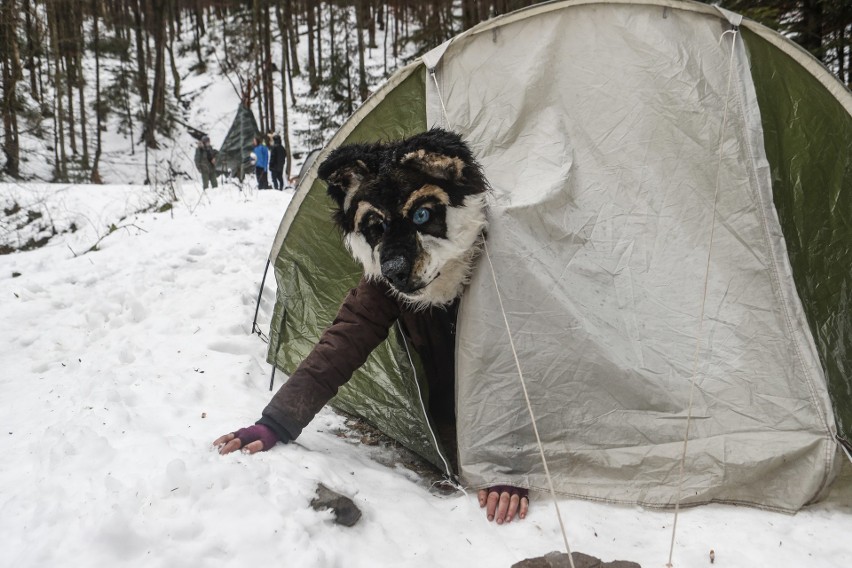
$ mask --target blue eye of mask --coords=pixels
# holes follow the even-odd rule
[[[421,225],[427,222],[430,218],[430,212],[427,208],[419,207],[414,213],[412,217],[413,222],[417,225]]]

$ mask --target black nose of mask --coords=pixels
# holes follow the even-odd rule
[[[381,265],[381,271],[383,276],[396,288],[401,291],[405,291],[408,284],[411,267],[409,262],[403,256],[397,256],[385,261]]]

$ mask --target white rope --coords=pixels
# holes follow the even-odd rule
[[[667,568],[673,568],[672,560],[677,528],[677,524],[682,497],[682,487],[692,414],[700,348],[702,336],[710,269],[710,265],[715,233],[715,224],[719,191],[721,180],[723,136],[727,125],[729,104],[733,70],[736,41],[738,30],[729,30],[720,35],[720,43],[726,34],[733,33],[723,119],[719,135],[717,173],[714,193],[713,208],[703,287],[695,349],[694,353],[692,377],[690,386],[688,407],[682,454],[680,462],[675,506],[670,547]]]
[[[428,70],[429,71],[435,85],[436,89],[443,113],[445,125],[449,128],[449,121],[447,112],[443,98],[441,90],[436,77],[435,69],[433,68]]]
[[[537,427],[535,417],[528,394],[522,371],[515,347],[499,288],[497,284],[496,275],[486,241],[483,240],[485,253],[491,270],[491,274],[512,352],[520,380],[528,411],[530,416],[540,455],[546,475],[551,495],[558,519],[571,568],[575,568],[573,557],[570,546],[568,542],[566,529],[562,518],[551,476]],[[445,125],[450,129],[450,123],[440,87],[436,77],[435,68],[430,68],[429,72],[433,80],[443,113]]]
[[[531,403],[526,386],[518,356],[515,347],[499,288],[497,282],[495,272],[488,247],[486,242],[484,242],[484,248],[487,260],[491,269],[491,274],[500,309],[503,317],[512,353],[518,373],[528,411],[529,412],[538,447],[556,512],[559,522],[565,546],[568,555],[571,568],[575,568],[572,553],[569,545],[565,528],[556,496],[550,472],[544,452]]]

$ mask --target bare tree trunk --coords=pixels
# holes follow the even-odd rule
[[[150,103],[148,92],[146,66],[146,59],[145,48],[146,42],[141,13],[139,4],[139,0],[130,0],[130,6],[133,14],[134,22],[135,39],[137,56],[137,85],[142,105],[146,106]]]
[[[399,14],[399,7],[395,1],[394,8],[394,28],[393,51],[393,56],[396,63],[399,53],[399,48],[398,48],[400,28],[399,21],[400,21]]]
[[[130,86],[126,78],[131,76],[132,72],[127,69],[129,62],[129,53],[121,57],[120,69],[125,78],[121,83],[123,98],[123,111],[125,114],[129,131],[130,154],[135,157],[135,140],[133,124],[133,115],[130,100]]]
[[[801,0],[800,19],[795,29],[797,33],[797,42],[817,58],[823,61],[825,56],[823,45],[823,30],[824,18],[822,0]]]
[[[358,59],[359,94],[361,102],[365,101],[369,94],[366,77],[365,60],[365,45],[364,38],[365,16],[368,9],[367,0],[359,0],[356,10],[356,19],[357,37]]]
[[[354,100],[350,69],[351,69],[350,48],[350,21],[348,17],[343,22],[345,32],[344,36],[345,40],[345,69],[347,93],[346,97],[347,109],[347,114],[351,115],[354,110]]]
[[[18,134],[16,84],[22,77],[22,71],[19,58],[19,50],[17,42],[17,27],[18,11],[15,0],[3,0],[0,6],[0,46],[4,53],[1,58],[3,87],[2,108],[4,131],[4,138],[3,151],[6,157],[6,163],[4,170],[7,174],[15,178],[20,177],[20,152]]]
[[[154,75],[153,88],[150,106],[143,133],[143,138],[147,148],[155,149],[159,147],[156,138],[156,130],[158,122],[165,112],[165,13],[165,0],[151,0],[151,10],[150,14],[153,18],[151,27],[153,31],[155,61],[154,62]]]
[[[268,4],[264,4],[263,15],[263,19],[264,41],[263,45],[264,55],[264,67],[263,65],[265,99],[267,106],[267,111],[268,131],[275,131],[274,89],[272,51],[271,45],[272,41],[271,26],[271,16]]]
[[[229,68],[229,59],[228,36],[226,22],[225,18],[221,19],[222,29],[222,36],[224,59],[225,65]],[[201,56],[199,50],[199,59]]]
[[[67,157],[64,133],[64,118],[62,97],[59,92],[62,80],[60,51],[58,35],[57,12],[57,7],[55,3],[48,2],[46,5],[47,9],[47,23],[54,63],[53,76],[53,84],[57,95],[53,97],[54,105],[54,127],[56,147],[57,147],[54,177],[56,181],[67,181]]]
[[[196,0],[194,7],[195,21],[195,25],[198,30],[200,35],[204,35],[206,33],[201,4],[202,4],[202,0]]]
[[[366,12],[365,16],[367,17],[366,23],[368,30],[368,48],[373,49],[378,47],[376,43],[376,8],[373,2],[364,0],[364,8]]]
[[[65,84],[67,99],[67,110],[66,117],[68,121],[69,142],[72,154],[76,156],[78,153],[75,128],[76,124],[74,113],[73,98],[73,91],[75,71],[71,62],[71,58],[66,54],[63,59]]]
[[[330,5],[329,8],[329,29],[330,51],[330,76],[336,84],[335,76],[336,78],[336,48],[335,17],[335,7]],[[336,92],[336,85],[332,84],[332,90]]]
[[[317,68],[317,81],[322,84],[323,78],[323,61],[322,38],[322,3],[318,3],[316,7],[316,42],[317,62],[316,60]]]
[[[99,165],[102,148],[101,142],[102,122],[102,111],[100,81],[100,49],[99,45],[100,37],[99,31],[100,9],[100,0],[92,0],[93,30],[95,65],[95,87],[96,101],[95,105],[96,123],[96,141],[95,154],[90,177],[90,182],[101,185],[102,181],[99,171]]]
[[[201,52],[201,38],[205,32],[204,24],[200,6],[200,0],[196,0],[193,12],[194,17],[193,34],[193,45],[198,62],[198,68],[202,70],[206,69],[206,63]],[[226,42],[226,37],[223,33],[223,43]],[[227,44],[225,43],[225,48],[227,48]]]
[[[379,20],[380,28],[384,33],[383,40],[383,73],[384,77],[388,77],[388,49],[387,51],[388,37],[390,34],[386,24],[386,18],[388,17],[387,10],[387,6],[383,5]]]
[[[284,13],[288,34],[288,39],[290,43],[289,48],[291,76],[298,76],[301,74],[297,54],[297,35],[293,24],[292,1],[284,1]]]
[[[36,58],[38,71],[37,73],[38,79],[38,84],[39,100],[42,105],[44,104],[44,88],[43,77],[46,75],[43,70],[43,60],[46,61],[48,66],[50,61],[49,57],[44,48],[46,41],[42,21],[38,14],[37,6],[33,5],[33,14],[35,22],[35,35],[37,39],[37,44],[39,47]]]
[[[262,42],[263,44],[260,5],[260,0],[253,0],[252,7],[252,19],[251,26],[253,38],[250,40],[253,47],[252,52],[254,68],[254,76],[257,83],[257,89],[258,93],[257,102],[257,112],[258,126],[263,133],[269,129],[266,120],[264,99],[265,95],[265,89],[263,82],[262,61],[263,53]]]
[[[293,86],[293,76],[291,62],[294,56],[290,52],[290,42],[289,37],[291,32],[285,15],[286,11],[282,13],[280,6],[276,6],[276,13],[278,21],[279,31],[281,35],[282,50],[282,54],[288,56],[282,62],[282,71],[286,66],[287,72],[287,79],[289,86],[289,90],[291,101],[294,107],[297,103]]]
[[[286,171],[285,176],[289,179],[291,172],[292,153],[290,144],[287,93],[287,77],[288,43],[286,40],[286,25],[283,18],[280,6],[276,6],[276,17],[281,38],[281,60],[282,64],[280,69],[281,77],[282,122],[282,137],[286,155]]]
[[[464,31],[470,28],[476,23],[475,18],[475,9],[476,0],[462,0],[462,27]]]
[[[315,14],[313,2],[310,0],[307,1],[307,17],[308,39],[308,66],[310,93],[316,93],[319,87],[317,78],[316,65],[314,51],[314,40]]]
[[[35,21],[38,17],[33,14],[35,7],[30,5],[30,0],[24,0],[23,10],[25,21],[25,26],[27,66],[30,82],[30,88],[33,98],[40,103],[42,102],[42,93],[39,88],[36,69],[37,67],[35,60],[36,50],[41,50],[41,44]]]
[[[169,10],[169,37],[166,49],[169,55],[170,66],[173,83],[173,93],[176,100],[180,101],[181,97],[181,80],[179,71],[178,71],[175,59],[173,46],[175,38],[178,34],[175,27],[175,21],[179,22],[177,11],[175,4],[176,0],[168,0]]]
[[[85,81],[83,75],[82,62],[85,49],[85,39],[82,13],[78,10],[75,16],[75,31],[74,52],[73,56],[76,73],[76,81],[78,90],[80,121],[82,150],[81,163],[83,169],[89,169],[89,163],[88,138],[87,118],[85,96]]]

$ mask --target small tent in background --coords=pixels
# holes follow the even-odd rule
[[[221,174],[237,177],[242,180],[246,173],[254,174],[254,170],[249,161],[249,156],[254,146],[253,141],[254,137],[261,134],[252,111],[247,106],[240,104],[231,126],[221,146],[217,160],[217,171]]]
[[[574,1],[542,4],[488,21],[454,38],[397,73],[350,118],[319,157],[343,143],[402,138],[438,125],[460,132],[471,145],[491,183],[488,244],[491,262],[480,261],[460,308],[457,341],[457,410],[460,475],[471,486],[506,483],[542,489],[546,485],[496,293],[499,288],[558,493],[614,502],[671,507],[675,502],[687,416],[692,417],[683,480],[683,503],[733,502],[794,511],[823,494],[837,472],[844,446],[852,448],[852,144],[852,95],[804,50],[765,27],[705,4],[665,0]],[[342,247],[315,164],[302,178],[271,250],[279,290],[270,336],[269,362],[289,373],[306,356],[362,272]],[[449,462],[428,425],[419,361],[397,328],[332,403],[339,408],[359,415],[441,467]]]

